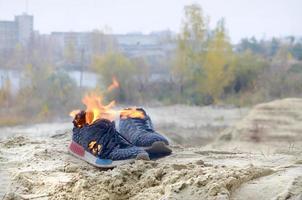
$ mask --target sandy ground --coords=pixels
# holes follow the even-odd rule
[[[176,199],[302,199],[302,109],[302,99],[286,99],[256,106],[250,110],[227,107],[201,107],[176,106],[153,108],[147,108],[157,128],[166,134],[171,140],[173,151],[173,155],[152,161],[137,161],[133,164],[123,165],[111,170],[100,170],[68,154],[67,147],[70,141],[71,133],[71,123],[43,124],[27,127],[1,128],[0,133],[0,198],[11,199]]]

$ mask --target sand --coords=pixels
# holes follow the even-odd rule
[[[67,150],[71,135],[71,123],[46,124],[24,127],[5,128],[1,129],[3,136],[0,140],[0,175],[1,179],[0,188],[0,198],[11,199],[175,199],[302,199],[302,145],[299,120],[302,113],[302,99],[286,99],[256,106],[250,110],[225,107],[203,107],[173,106],[148,109],[150,114],[159,130],[163,131],[171,139],[173,154],[166,157],[151,161],[139,161],[107,170],[100,170],[70,155]],[[255,120],[259,121],[262,128],[255,137],[250,135],[255,133],[250,130]],[[171,113],[181,113],[176,115],[169,117]]]

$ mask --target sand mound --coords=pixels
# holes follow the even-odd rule
[[[242,183],[274,173],[274,170],[268,167],[251,165],[247,163],[239,166],[225,166],[224,162],[218,163],[213,163],[213,159],[217,159],[217,155],[221,156],[225,159],[229,159],[229,156],[236,156],[233,152],[208,151],[204,151],[198,148],[187,149],[174,147],[174,154],[170,156],[154,161],[137,161],[133,164],[123,165],[111,170],[103,171],[88,164],[68,154],[67,149],[71,132],[66,130],[64,133],[60,132],[42,141],[27,137],[11,137],[8,142],[14,145],[7,145],[7,141],[0,145],[9,162],[5,162],[5,166],[9,171],[12,177],[10,182],[9,191],[5,195],[4,199],[201,199],[229,199],[232,191],[239,187]],[[20,145],[24,140],[28,141],[26,145]],[[22,152],[23,156],[21,158],[18,152]]]
[[[91,176],[86,173],[79,173],[76,179],[63,187],[58,187],[52,199],[70,199],[68,198],[92,199],[97,197],[101,199],[200,199],[200,197],[208,199],[213,199],[219,196],[229,198],[231,190],[237,187],[243,182],[262,176],[266,175],[272,172],[272,170],[253,167],[248,167],[245,169],[227,169],[220,167],[216,168],[193,164],[188,165],[176,164],[162,164],[155,162],[146,162],[138,161],[131,166],[128,165],[116,168],[111,171],[102,172],[98,172],[96,176]]]
[[[246,117],[245,117],[233,127],[227,129],[223,131],[219,139],[222,140],[229,140],[252,141],[258,142],[263,141],[271,141],[278,140],[289,141],[302,140],[302,99],[293,99],[288,99],[278,100],[271,102],[257,105],[252,109]]]
[[[64,131],[52,136],[41,142],[29,137],[23,137],[27,141],[31,141],[25,145],[17,145],[24,140],[16,140],[20,137],[9,138],[15,143],[11,147],[1,143],[2,149],[9,161],[5,165],[12,177],[8,191],[3,199],[122,199],[155,199],[232,199],[232,193],[246,183],[272,175],[277,174],[271,178],[275,181],[281,179],[278,173],[280,164],[296,162],[296,167],[300,167],[301,157],[297,160],[296,156],[288,156],[286,161],[284,155],[273,154],[269,159],[261,154],[244,153],[236,151],[232,152],[211,150],[204,150],[200,148],[188,148],[174,147],[174,154],[170,156],[153,161],[137,161],[133,164],[123,165],[111,170],[102,171],[70,155],[67,151],[70,135],[70,131]],[[296,197],[301,190],[299,176],[293,182],[289,190],[283,189],[285,197]],[[20,157],[12,154],[8,152],[19,152],[22,150],[24,156]]]

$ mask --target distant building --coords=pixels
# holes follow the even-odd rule
[[[170,50],[176,48],[173,46],[167,46],[167,41],[162,40],[164,39],[161,34],[150,34],[132,33],[124,34],[102,35],[102,37],[106,37],[114,39],[114,41],[118,46],[121,52],[125,53],[128,57],[137,57],[149,55],[150,56],[161,56]],[[51,36],[63,50],[69,45],[72,44],[77,51],[85,50],[87,54],[92,53],[91,49],[92,49],[95,44],[93,37],[94,32],[52,32]],[[100,48],[105,47],[101,43]],[[105,49],[100,49],[101,52]]]
[[[175,34],[170,31],[153,32],[149,34],[143,34],[138,32],[125,34],[105,34],[98,30],[83,32],[54,32],[42,35],[34,31],[34,16],[23,13],[25,14],[15,16],[14,21],[0,21],[0,54],[2,59],[12,54],[17,45],[21,45],[25,47],[29,45],[38,45],[43,43],[51,48],[54,55],[55,62],[57,66],[67,66],[75,68],[84,65],[91,65],[92,57],[110,51],[119,51],[131,58],[147,57],[154,60],[158,58],[168,56],[176,47],[175,38]]]
[[[86,51],[89,47],[91,42],[90,43],[91,37],[91,32],[52,32],[50,36],[62,49],[66,48],[69,45],[74,45],[74,47],[76,50],[80,50],[85,49]]]
[[[14,21],[0,21],[0,50],[3,51],[8,51],[16,47],[17,44],[27,45],[30,40],[32,36],[33,32],[33,16],[25,14],[21,15],[15,16],[15,17]]]
[[[32,36],[33,32],[33,16],[25,14],[22,15],[16,16],[15,17],[15,22],[17,26],[18,38],[18,42],[24,45],[26,45],[29,41]]]
[[[17,30],[17,26],[15,22],[13,21],[0,21],[0,50],[9,50],[15,47],[17,43],[18,39]]]

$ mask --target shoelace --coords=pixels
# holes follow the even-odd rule
[[[126,145],[128,146],[133,144],[129,141],[117,131],[116,130],[114,126],[115,125],[110,124],[106,130],[104,130],[105,134],[98,138],[97,141],[98,144],[101,144],[103,139],[103,148],[105,148],[101,151],[105,154],[102,156],[107,156],[113,149],[121,145]]]

